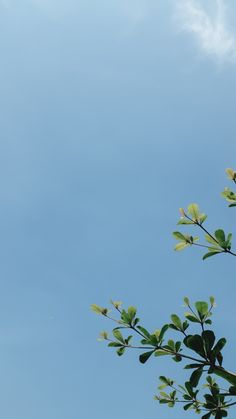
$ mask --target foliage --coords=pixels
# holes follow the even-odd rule
[[[201,414],[201,419],[208,419],[212,417],[219,419],[228,416],[228,409],[236,404],[233,400],[236,395],[236,375],[223,367],[223,350],[226,344],[226,339],[222,337],[218,339],[212,329],[212,313],[215,306],[214,297],[210,297],[209,302],[198,301],[191,305],[189,298],[185,297],[184,304],[187,309],[182,320],[176,313],[171,315],[171,321],[161,326],[158,330],[150,331],[143,326],[134,306],[123,309],[121,301],[111,301],[112,306],[116,313],[116,317],[111,316],[111,310],[94,304],[91,307],[93,311],[115,322],[116,326],[112,331],[112,336],[107,332],[101,332],[99,340],[104,340],[108,342],[108,347],[115,348],[117,355],[122,356],[128,349],[139,349],[141,353],[138,359],[143,365],[153,357],[169,356],[173,361],[182,365],[189,373],[188,380],[182,385],[176,384],[174,380],[164,376],[160,376],[159,392],[154,398],[160,403],[172,407],[179,403],[185,411],[192,410]],[[173,233],[174,238],[178,240],[175,250],[179,251],[192,246],[198,246],[208,249],[203,258],[204,260],[215,255],[225,253],[236,256],[231,249],[232,233],[225,234],[224,229],[217,229],[214,234],[208,231],[203,224],[207,218],[206,214],[201,213],[197,204],[190,204],[185,212],[184,208],[180,209],[181,218],[178,224],[198,227],[204,234],[204,238],[208,244],[197,243],[200,238],[177,231]],[[222,195],[230,203],[229,207],[236,206],[236,194],[226,187]],[[236,172],[232,169],[226,169],[226,174],[236,184]],[[226,382],[223,389],[216,380],[218,376]]]
[[[203,260],[216,255],[228,253],[232,255],[236,256],[236,254],[231,250],[232,244],[232,233],[226,234],[222,228],[218,229],[213,233],[209,232],[203,225],[207,218],[207,216],[205,213],[201,213],[197,204],[193,203],[187,207],[187,211],[180,207],[180,214],[181,218],[178,222],[178,225],[189,225],[197,227],[204,234],[204,238],[206,243],[196,243],[199,239],[198,237],[194,237],[188,234],[183,234],[182,232],[176,231],[173,234],[174,238],[178,240],[178,242],[175,246],[175,250],[179,251],[191,246],[198,246],[207,249],[207,253],[203,254]],[[236,194],[228,188],[224,188],[226,189],[222,192],[222,196],[230,203],[229,207],[236,206]],[[229,178],[236,184],[236,173],[233,169],[227,168],[226,172]]]

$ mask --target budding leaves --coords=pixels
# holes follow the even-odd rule
[[[179,243],[176,244],[174,249],[177,251],[183,250],[191,245],[195,242],[199,240],[199,239],[200,238],[187,235],[182,234],[181,232],[176,231],[172,233],[175,239],[179,240]]]

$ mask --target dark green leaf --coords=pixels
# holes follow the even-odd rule
[[[146,363],[146,361],[150,358],[153,353],[153,351],[148,351],[150,352],[146,352],[142,354],[139,356],[139,360],[142,364]]]
[[[164,335],[168,329],[169,327],[168,323],[167,325],[166,323],[162,328],[159,335],[159,341],[161,341],[163,339]]]
[[[222,350],[226,343],[226,339],[224,338],[220,338],[222,339],[218,339],[220,340],[218,341],[213,349],[214,354],[217,355]]]
[[[182,359],[181,355],[177,355],[172,358],[175,362],[181,362],[182,360]]]
[[[194,397],[194,393],[192,384],[191,383],[187,381],[186,383],[185,381],[185,386],[187,390],[187,391],[191,397]]]
[[[184,369],[192,369],[199,368],[199,363],[194,363],[196,364],[189,364],[184,367]]]
[[[205,345],[205,347],[208,354],[210,350],[211,350],[214,344],[215,340],[215,336],[213,332],[214,331],[207,330],[202,332],[202,337],[204,341]]]
[[[125,347],[122,347],[117,350],[117,354],[118,356],[122,356],[123,355],[125,351]]]
[[[206,253],[203,257],[203,261],[204,260],[208,258],[217,254],[222,253],[217,251],[213,251],[211,252]]]
[[[231,386],[229,389],[229,393],[233,395],[236,395],[236,386]]]
[[[203,357],[205,357],[204,347],[203,345],[203,341],[200,335],[189,335],[183,341],[186,346],[202,356]]]
[[[115,342],[110,342],[108,345],[108,347],[122,347],[123,345],[121,343]]]
[[[201,419],[209,419],[211,415],[211,412],[208,413],[204,415],[203,415]]]
[[[184,407],[184,409],[185,411],[192,407],[193,405],[193,403],[187,403]]]
[[[202,368],[200,368],[198,369],[192,373],[191,377],[190,378],[190,382],[192,386],[193,387],[197,387],[198,384],[203,372]]]

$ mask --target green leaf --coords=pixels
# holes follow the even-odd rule
[[[190,321],[196,323],[200,323],[200,320],[192,314],[188,312],[186,314],[185,312],[185,317]]]
[[[173,351],[175,351],[175,344],[173,340],[171,338],[169,341],[168,339],[168,344],[169,348]]]
[[[196,364],[189,364],[184,367],[184,369],[194,369],[199,368],[199,363],[194,363]]]
[[[95,304],[92,304],[90,307],[92,311],[93,311],[98,314],[105,315],[108,313],[108,309],[106,308],[101,307]]]
[[[229,393],[233,395],[236,395],[236,386],[231,386],[229,389]]]
[[[211,251],[213,252],[209,252],[204,255],[202,259],[204,260],[208,258],[217,254],[222,253],[219,251]]]
[[[143,364],[145,364],[148,359],[150,358],[154,351],[152,350],[153,351],[146,352],[140,355],[139,357],[139,361]]]
[[[180,241],[186,242],[186,238],[185,235],[184,235],[181,233],[177,231],[173,232],[173,236],[178,240],[182,240]]]
[[[236,173],[232,168],[228,168],[225,170],[227,175],[230,180],[235,180],[236,178]]]
[[[189,409],[193,406],[193,402],[189,403],[187,403],[184,407],[184,409],[185,411]]]
[[[182,360],[182,359],[181,355],[177,355],[172,358],[175,362],[181,362]]]
[[[190,382],[192,386],[193,387],[197,387],[198,384],[203,372],[203,369],[201,368],[199,368],[195,370],[192,374],[190,378]]]
[[[160,350],[159,349],[155,351],[154,355],[157,357],[162,356],[171,355],[173,354],[166,352],[168,351]]]
[[[220,244],[225,241],[225,234],[223,230],[221,229],[219,229],[215,231],[215,236],[217,240]]]
[[[176,314],[172,314],[171,317],[171,319],[174,325],[180,330],[182,330],[182,323],[180,319]]]
[[[122,347],[117,350],[117,354],[118,356],[122,356],[124,353],[126,348],[124,347]]]
[[[136,307],[131,306],[127,308],[129,309],[127,310],[130,321],[131,323],[134,318],[135,318],[137,310]]]
[[[216,239],[215,239],[209,235],[207,233],[205,236],[206,241],[215,246],[219,246],[219,244]]]
[[[200,335],[194,334],[196,335],[190,335],[186,337],[185,338],[183,341],[185,345],[186,346],[194,351],[200,355],[204,358],[205,358],[204,348],[203,343],[203,341]]]
[[[178,222],[177,224],[180,225],[193,225],[194,223],[195,222],[191,221],[186,218],[181,218]]]
[[[207,215],[203,213],[201,214],[200,214],[198,218],[201,225],[202,225],[205,220],[207,219]]]
[[[116,301],[110,300],[111,304],[117,309],[119,309],[122,304],[122,302],[120,301]]]
[[[198,313],[201,318],[202,318],[207,314],[209,309],[208,308],[208,304],[207,302],[199,301],[195,303],[195,306]]]
[[[129,324],[130,322],[129,316],[127,312],[123,309],[121,313],[121,319],[125,324]]]
[[[167,385],[170,385],[170,382],[171,380],[164,376],[159,376],[159,380]]]
[[[184,300],[185,305],[188,306],[190,305],[190,302],[188,297],[184,297],[183,302]]]
[[[119,341],[122,343],[126,343],[124,341],[124,339],[121,333],[118,329],[114,329],[112,332],[114,337]]]
[[[163,338],[166,332],[169,328],[169,326],[170,325],[166,324],[161,328],[158,338],[160,342]]]
[[[221,338],[221,340],[220,338],[213,349],[214,354],[217,355],[224,347],[226,343],[227,342],[225,338]]]
[[[107,340],[108,338],[108,332],[104,331],[103,331],[101,332],[100,332],[98,340],[102,341],[103,340]]]
[[[211,415],[211,412],[208,413],[204,415],[203,415],[201,419],[209,419]]]
[[[233,205],[229,205],[233,207],[236,200],[236,194],[229,188],[225,188],[221,195],[229,202],[233,204]]]
[[[213,369],[214,374],[215,374],[220,377],[227,381],[234,386],[236,386],[236,377],[234,373],[231,373],[226,370],[223,370],[225,369],[221,367],[217,367]]]
[[[215,305],[215,299],[212,295],[210,298],[211,299],[209,299],[212,306],[213,308]]]
[[[114,342],[110,342],[108,345],[108,347],[123,347],[122,343]]]
[[[189,244],[191,243],[179,242],[181,243],[177,243],[174,248],[175,251],[179,251],[183,250],[191,245]]]
[[[188,206],[188,212],[194,221],[197,221],[200,213],[199,214],[199,209],[198,205],[193,203]]]
[[[205,345],[205,346],[207,353],[209,353],[213,346],[215,341],[215,335],[213,331],[207,330],[202,332],[202,337],[204,341]]]
[[[179,352],[179,351],[181,347],[181,343],[182,345],[181,341],[177,341],[175,344],[175,351],[178,352]]]
[[[147,338],[151,337],[150,336],[150,334],[144,327],[140,326],[138,326],[136,327],[140,330],[138,331],[141,331],[143,335]]]
[[[192,397],[194,397],[194,393],[193,388],[190,382],[185,382],[185,386],[189,395]]]

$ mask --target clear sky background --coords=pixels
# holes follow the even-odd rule
[[[179,207],[196,201],[209,216],[207,225],[211,229],[222,227],[235,233],[235,209],[229,209],[219,194],[228,183],[224,173],[225,167],[236,167],[235,155],[236,101],[236,7],[233,1],[225,1],[156,0],[0,0],[0,107],[0,188],[1,200],[0,247],[0,414],[5,419],[140,419],[155,417],[178,419],[194,415],[178,409],[170,410],[153,401],[159,375],[164,374],[185,381],[180,366],[166,359],[155,359],[142,366],[133,352],[119,359],[112,350],[96,340],[100,331],[112,327],[89,310],[90,303],[106,305],[110,298],[123,300],[124,304],[137,306],[144,325],[154,329],[169,321],[170,312],[183,312],[182,299],[187,294],[192,300],[204,299],[213,294],[218,302],[215,318],[216,332],[230,340],[225,353],[225,365],[235,370],[235,260],[227,256],[201,261],[201,252],[191,248],[177,255],[173,250],[172,231],[176,229]]]

